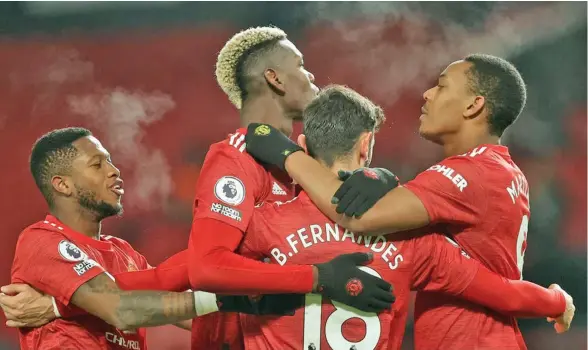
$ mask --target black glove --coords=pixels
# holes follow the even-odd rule
[[[304,306],[304,294],[271,294],[269,295],[264,295],[259,298],[255,298],[248,296],[239,296],[217,295],[217,301],[220,312],[236,312],[254,315],[271,315],[282,316],[287,315],[291,316],[299,308]]]
[[[343,180],[343,183],[335,193],[332,199],[332,203],[337,205],[336,210],[339,215],[343,213],[349,217],[360,217],[364,214],[381,198],[387,193],[399,185],[399,180],[393,173],[386,169],[382,168],[360,168],[352,173],[347,171],[339,171],[339,179]]]
[[[274,165],[284,170],[284,164],[287,157],[293,153],[304,150],[285,135],[273,127],[267,124],[252,123],[248,125],[247,135],[245,139],[247,152],[259,161],[263,163]]]
[[[344,254],[337,257],[326,263],[316,265],[319,274],[318,279],[318,293],[331,299],[367,312],[380,312],[391,308],[391,304],[395,301],[391,284],[377,277],[371,275],[357,268],[372,260],[373,256],[371,253],[357,253]]]

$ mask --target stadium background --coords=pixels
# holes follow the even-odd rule
[[[103,231],[123,237],[155,264],[186,246],[189,232],[193,191],[207,147],[239,126],[238,115],[215,83],[213,74],[216,55],[230,35],[250,26],[274,24],[285,30],[305,55],[305,65],[314,73],[319,86],[332,82],[349,85],[384,107],[389,120],[378,136],[373,165],[391,168],[405,181],[441,158],[440,149],[419,138],[416,132],[423,93],[447,64],[470,52],[488,52],[514,61],[528,83],[528,103],[519,121],[503,137],[530,182],[532,214],[523,277],[543,285],[559,283],[576,299],[577,313],[571,332],[558,337],[544,320],[524,320],[520,322],[530,349],[586,349],[586,18],[586,3],[496,3],[492,2],[460,3],[241,3],[233,2],[190,3],[176,2],[146,3],[0,2],[0,148],[3,152],[0,207],[2,230],[0,250],[0,283],[7,284],[17,235],[27,225],[42,218],[47,209],[28,172],[28,155],[34,139],[50,129],[76,125],[91,128],[105,144],[126,181],[125,219],[108,219]],[[170,326],[149,330],[151,350],[189,349],[189,333]],[[16,333],[0,327],[0,350],[16,349]],[[409,323],[404,347],[411,348],[411,327]]]

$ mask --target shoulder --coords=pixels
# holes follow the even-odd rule
[[[62,239],[66,239],[64,233],[62,232],[63,228],[55,224],[48,222],[50,221],[41,220],[29,226],[22,230],[19,236],[17,246],[23,244],[29,245],[32,243],[40,243],[55,240]]]
[[[213,164],[225,160],[230,164],[226,165],[232,165],[244,168],[244,170],[266,171],[264,167],[255,161],[253,157],[246,152],[245,135],[246,129],[237,129],[223,140],[211,145],[205,159],[205,163]]]

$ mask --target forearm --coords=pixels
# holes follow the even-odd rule
[[[335,174],[314,159],[303,152],[295,152],[286,159],[285,164],[285,169],[293,180],[302,187],[319,209],[332,220],[340,223],[343,219],[349,225],[353,220],[345,219],[344,215],[338,214],[335,209],[336,208],[331,202],[333,196],[342,183]]]
[[[135,328],[156,326],[175,323],[193,318],[197,316],[193,293],[176,293],[172,292],[166,293],[150,291],[130,291],[121,293],[119,302],[116,308],[116,314],[117,322],[126,329],[135,329]]]
[[[544,288],[540,286],[530,282],[518,280],[510,280],[493,273],[484,267],[481,267],[471,284],[461,293],[461,297],[499,312],[505,314],[517,317],[557,317],[563,314],[565,310],[566,304],[564,296],[561,292]]]
[[[114,276],[120,288],[126,290],[160,290],[181,292],[190,289],[190,284],[188,276],[187,260],[188,258],[188,249],[174,255],[153,269],[120,273]]]
[[[191,331],[192,327],[192,321],[190,320],[186,320],[173,324],[177,327],[186,330]]]
[[[189,273],[192,289],[233,295],[252,294],[308,293],[312,291],[316,280],[314,267],[309,265],[280,266],[275,264],[268,264],[246,258],[234,253],[242,238],[242,233],[235,228],[213,219],[199,219],[194,226],[198,228],[199,232],[194,232],[190,242],[190,252]]]

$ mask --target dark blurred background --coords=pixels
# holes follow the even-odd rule
[[[587,49],[586,2],[549,2],[359,2],[337,3],[313,2],[4,2],[0,3],[0,148],[6,151],[2,160],[0,209],[3,235],[0,258],[0,284],[8,283],[15,244],[20,230],[43,217],[47,208],[28,171],[28,154],[35,139],[50,129],[77,125],[91,128],[108,148],[127,183],[124,219],[108,219],[104,231],[128,240],[155,265],[186,246],[189,233],[193,191],[207,147],[238,127],[238,114],[214,82],[214,66],[217,53],[233,34],[250,26],[277,25],[286,31],[305,56],[305,66],[316,75],[317,84],[338,83],[348,85],[384,107],[388,120],[376,143],[374,165],[394,169],[404,182],[442,158],[439,148],[419,138],[416,132],[423,92],[433,84],[443,67],[471,52],[496,54],[515,62],[528,86],[528,104],[517,122],[502,139],[529,180],[532,212],[523,278],[546,286],[557,282],[574,297],[578,311],[571,332],[557,336],[546,320],[520,320],[529,349],[586,349],[586,192],[586,59]],[[169,326],[149,330],[150,348],[159,350],[189,349],[189,333]],[[16,331],[0,328],[0,350],[16,349]],[[406,330],[405,347],[411,349],[411,322]]]

